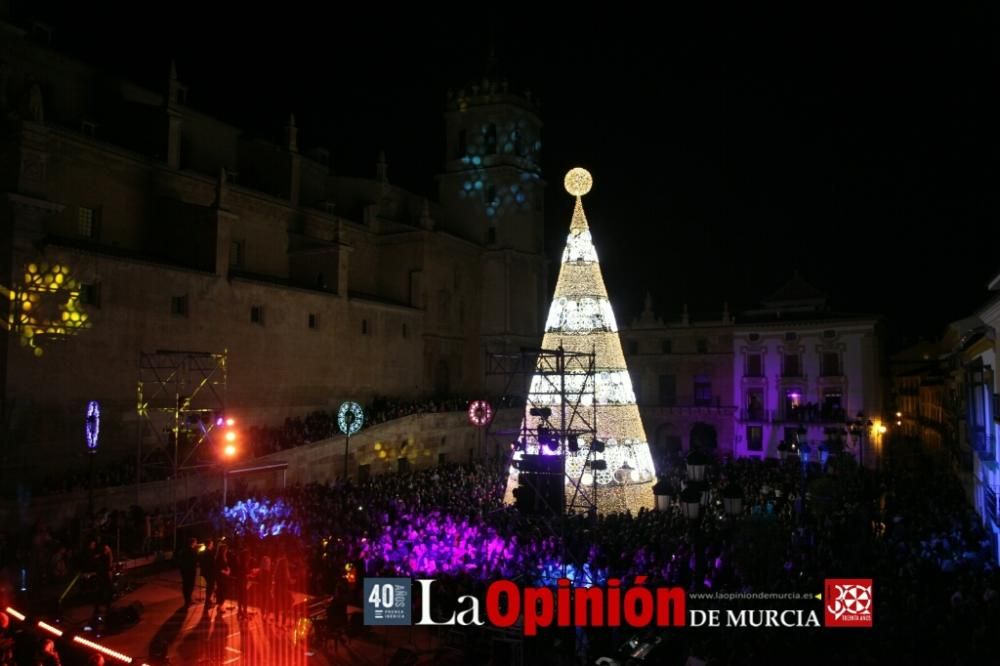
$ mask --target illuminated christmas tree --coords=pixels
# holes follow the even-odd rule
[[[565,188],[576,200],[559,276],[547,321],[542,346],[545,350],[563,349],[569,354],[594,354],[595,366],[592,372],[576,363],[567,363],[564,391],[561,379],[542,373],[541,364],[532,380],[522,432],[534,434],[522,439],[513,459],[520,460],[524,454],[566,454],[567,502],[579,507],[581,496],[601,512],[636,511],[641,507],[652,508],[654,499],[651,487],[655,471],[625,360],[613,311],[610,304],[581,199],[592,188],[592,177],[585,169],[574,168],[565,176]],[[572,443],[555,441],[544,433],[560,431],[562,414],[566,414],[567,431],[596,431],[597,446],[591,446],[593,434],[571,438]],[[515,464],[508,485],[508,499],[519,477]],[[540,406],[551,411],[549,415],[538,415]],[[555,381],[560,382],[560,391],[553,391]],[[573,405],[561,405],[564,399]]]

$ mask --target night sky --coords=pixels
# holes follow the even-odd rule
[[[351,11],[346,3],[245,3],[216,14],[206,13],[207,3],[122,4],[102,14],[89,3],[21,2],[14,13],[35,12],[55,27],[54,45],[159,90],[173,55],[190,104],[265,137],[278,138],[290,110],[298,118],[300,147],[327,146],[336,173],[373,176],[376,152],[386,149],[390,181],[430,195],[443,158],[443,108],[446,91],[482,77],[492,42],[503,74],[515,88],[528,87],[543,100],[543,175],[549,180],[547,252],[557,262],[573,204],[560,185],[566,169],[579,164],[593,171],[596,186],[585,202],[613,302],[621,320],[636,315],[648,288],[660,313],[676,319],[685,301],[693,314],[718,315],[726,299],[734,310],[755,304],[797,270],[829,295],[835,310],[885,314],[896,344],[917,334],[939,336],[947,322],[970,314],[989,298],[985,283],[1000,269],[997,207],[1000,64],[996,18],[988,8],[963,10],[942,4],[934,15],[812,13],[796,15],[685,14],[667,3],[656,8],[663,18],[637,10],[617,16],[580,8],[578,17],[538,18],[539,4],[470,5],[436,17],[375,2]],[[570,11],[576,4],[545,5],[547,11]]]

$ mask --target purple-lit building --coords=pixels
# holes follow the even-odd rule
[[[759,308],[732,315],[725,306],[720,316],[704,318],[690,316],[685,309],[679,321],[665,322],[654,315],[648,300],[646,310],[623,335],[645,425],[658,452],[704,446],[739,456],[778,457],[782,442],[797,449],[806,443],[818,457],[821,444],[836,439],[868,465],[875,465],[890,418],[883,413],[884,391],[882,376],[883,355],[880,322],[877,316],[837,312],[829,308],[823,294],[797,276],[764,300]]]

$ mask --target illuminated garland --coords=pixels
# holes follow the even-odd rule
[[[620,341],[615,317],[608,297],[596,251],[580,198],[591,190],[593,182],[589,172],[580,168],[569,171],[564,182],[566,189],[576,200],[559,276],[546,324],[542,348],[551,350],[561,347],[568,352],[596,354],[596,370],[593,376],[581,373],[564,376],[567,399],[579,399],[586,408],[596,401],[597,439],[605,444],[604,452],[590,454],[590,460],[606,460],[607,469],[593,471],[584,468],[591,442],[588,437],[578,437],[579,451],[566,453],[567,476],[590,487],[594,483],[607,489],[598,495],[598,509],[603,512],[652,508],[653,497],[649,483],[655,478],[655,470]],[[529,406],[551,406],[551,415],[545,426],[560,430],[560,389],[563,379],[540,375],[533,376],[529,391]],[[518,461],[524,454],[553,453],[534,441],[529,441],[513,457]],[[526,411],[524,427],[531,433],[542,424],[542,420]],[[512,467],[508,487],[508,502],[512,497],[511,491],[517,482],[518,471]],[[572,422],[566,424],[567,429],[588,430],[587,424]]]

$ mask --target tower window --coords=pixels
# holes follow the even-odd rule
[[[672,354],[672,339],[663,339],[661,342],[661,352],[664,354]]]
[[[408,338],[408,328],[406,323],[402,323],[402,337],[404,338]]]
[[[175,316],[186,317],[188,316],[188,297],[186,294],[181,296],[173,296],[171,299],[171,314]]]
[[[255,305],[251,306],[250,313],[250,319],[251,323],[257,324],[263,326],[264,324],[264,307],[261,305]]]
[[[703,354],[708,353],[708,342],[706,338],[699,338],[697,341],[697,353]]]
[[[94,208],[80,207],[78,210],[78,231],[79,235],[86,239],[95,240],[99,239],[99,219],[98,210]]]
[[[496,125],[491,123],[492,124],[487,125],[484,135],[484,153],[488,155],[492,155],[497,153],[497,132]]]
[[[314,313],[308,313],[308,328],[313,329],[318,329],[318,316]]]
[[[92,283],[81,286],[80,299],[82,303],[99,309],[101,305],[101,287],[100,283]]]
[[[241,240],[232,240],[230,244],[230,266],[234,268],[243,268],[245,264],[245,241]]]
[[[369,323],[367,319],[362,319],[361,334],[364,335],[370,335],[370,330]]]

